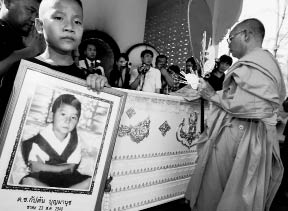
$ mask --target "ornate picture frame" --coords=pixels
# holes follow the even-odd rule
[[[14,84],[14,88],[1,125],[0,141],[0,197],[4,199],[0,205],[0,209],[17,211],[30,210],[51,210],[55,211],[86,210],[101,210],[101,204],[119,124],[125,104],[127,93],[111,88],[106,88],[100,93],[89,90],[86,86],[86,81],[53,70],[26,60],[22,60]],[[58,137],[55,131],[57,127],[56,110],[63,104],[68,105],[74,116],[69,117],[67,121],[71,121],[77,116],[73,131],[78,131],[73,136],[71,130],[63,127],[61,134],[65,134],[66,144],[57,158],[53,153],[59,150],[58,144],[53,146],[50,137]],[[52,181],[45,170],[36,166],[47,165],[56,166],[57,173],[64,175],[64,181],[72,179],[71,173],[77,171],[77,175],[85,175],[86,186],[76,186],[69,184],[64,187],[53,185],[43,182],[42,178],[55,182],[61,176],[56,175]],[[81,103],[80,111],[65,101],[61,101],[63,96],[69,96]],[[30,178],[42,181],[39,183],[30,183]],[[74,167],[66,169],[66,165],[70,165],[70,161]],[[65,170],[59,171],[59,166],[64,166]],[[61,97],[60,104],[55,104]],[[61,111],[59,115],[67,115]],[[62,158],[64,163],[59,163]],[[55,151],[50,154],[54,147]],[[74,182],[78,185],[80,181]],[[60,140],[51,138],[55,141]]]

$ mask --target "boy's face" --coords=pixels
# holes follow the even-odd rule
[[[72,106],[67,104],[61,104],[59,108],[57,108],[54,114],[53,119],[53,130],[55,134],[55,135],[58,139],[63,140],[76,126],[78,122],[78,112],[75,107]]]
[[[219,71],[223,73],[231,66],[226,62],[220,62],[219,67]]]
[[[7,9],[9,10],[8,17],[9,22],[17,29],[18,29],[20,33],[24,36],[28,35],[31,30],[34,26],[34,21],[35,19],[38,15],[39,3],[35,0],[10,0],[9,4],[7,4]]]
[[[44,4],[40,6],[39,21],[37,19],[36,26],[39,25],[41,26],[37,30],[43,33],[47,44],[49,48],[61,54],[66,54],[77,48],[80,43],[83,32],[83,27],[82,23],[83,21],[83,13],[82,9],[78,3],[73,0],[47,0]]]
[[[94,60],[96,57],[97,52],[96,51],[96,46],[92,44],[88,44],[86,49],[85,52],[86,57],[91,60]]]
[[[149,65],[151,65],[153,60],[153,59],[152,55],[148,54],[144,54],[144,56],[142,58],[142,63]]]

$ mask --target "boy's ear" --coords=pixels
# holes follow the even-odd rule
[[[37,31],[39,34],[43,34],[43,21],[41,19],[37,18],[35,18],[35,27]]]

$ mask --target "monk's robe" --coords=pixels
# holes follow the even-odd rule
[[[269,52],[259,48],[248,54],[237,61],[227,72],[222,91],[216,93],[211,99],[213,105],[208,116],[207,123],[207,127],[196,144],[198,154],[197,165],[192,176],[184,198],[189,199],[192,210],[205,211],[259,211],[268,210],[277,191],[281,182],[283,174],[283,168],[280,157],[276,129],[277,116],[278,110],[286,95],[283,78],[278,63]]]

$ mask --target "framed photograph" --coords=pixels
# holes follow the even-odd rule
[[[0,210],[11,210],[15,211],[36,210],[67,211],[81,210],[86,211],[101,210],[101,204],[119,124],[123,111],[127,93],[107,87],[100,93],[94,92],[86,87],[86,81],[52,70],[48,68],[22,59],[15,81],[13,91],[1,126],[0,159],[0,196],[1,200]]]

